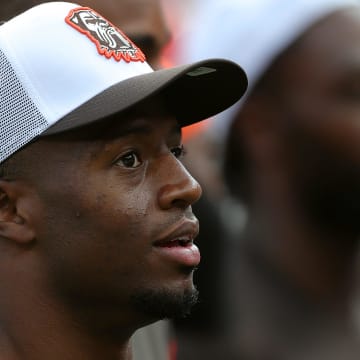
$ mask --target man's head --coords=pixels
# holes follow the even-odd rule
[[[190,206],[200,197],[200,187],[179,161],[183,152],[181,144],[181,127],[221,111],[239,99],[246,89],[246,75],[236,64],[222,60],[211,60],[192,65],[153,72],[144,60],[143,54],[129,38],[95,11],[73,4],[59,2],[40,5],[0,26],[1,87],[0,142],[1,151],[0,176],[0,234],[1,278],[9,298],[14,295],[15,288],[22,285],[25,293],[41,289],[40,295],[62,302],[84,321],[93,323],[95,318],[97,329],[115,330],[117,326],[132,328],[159,318],[187,313],[197,294],[192,281],[192,272],[199,262],[199,253],[193,241],[198,231],[198,225]],[[79,25],[85,19],[103,25],[100,33]],[[101,42],[102,35],[108,38],[108,42]],[[112,39],[120,40],[112,46]]]

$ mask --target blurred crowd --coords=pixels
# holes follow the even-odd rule
[[[193,208],[200,221],[200,234],[197,242],[202,254],[202,262],[194,277],[200,292],[200,301],[189,318],[164,323],[138,333],[134,339],[136,359],[150,360],[150,347],[157,348],[153,359],[190,360],[194,359],[285,360],[347,360],[360,358],[359,263],[358,247],[360,231],[360,5],[358,0],[159,0],[135,0],[107,1],[83,0],[80,4],[94,7],[125,31],[143,50],[154,68],[209,58],[223,57],[236,61],[243,67],[249,77],[249,88],[246,96],[240,103],[216,117],[184,130],[184,140],[187,153],[184,161],[203,188],[203,197]],[[3,20],[37,1],[17,0],[1,5]]]

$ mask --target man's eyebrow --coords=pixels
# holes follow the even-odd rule
[[[129,125],[119,129],[119,130],[115,132],[118,137],[123,137],[134,134],[149,134],[155,130],[158,125],[154,124],[153,125],[147,124],[140,124],[132,123],[134,124],[129,124]],[[169,132],[172,135],[177,135],[181,136],[182,132],[181,127],[179,124],[174,124],[176,125],[172,126]]]
[[[155,124],[139,122],[133,121],[135,122],[130,122],[126,124],[122,124],[121,126],[117,127],[110,127],[106,128],[104,134],[106,138],[120,138],[124,137],[138,134],[143,135],[148,135],[152,133],[159,125]],[[177,122],[176,124],[170,128],[169,134],[172,135],[181,136],[182,132],[181,127]]]
[[[152,132],[154,128],[154,127],[148,124],[138,123],[134,122],[128,124],[124,126],[120,126],[119,128],[115,129],[109,129],[108,133],[113,135],[117,137],[124,137],[135,134],[148,134]]]

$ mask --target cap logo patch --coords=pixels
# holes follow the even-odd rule
[[[145,56],[141,50],[120,30],[104,18],[93,10],[87,7],[80,7],[71,10],[69,14],[65,19],[66,22],[81,33],[87,36],[96,46],[99,53],[109,59],[112,57],[119,62],[122,58],[125,62],[137,61],[145,62]]]

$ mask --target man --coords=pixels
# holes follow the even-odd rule
[[[114,24],[122,29],[142,50],[146,56],[148,63],[154,68],[159,68],[162,61],[162,50],[170,39],[170,31],[162,10],[160,0],[100,0],[89,0],[81,4],[96,9]],[[174,332],[170,323],[168,320],[163,320],[138,330],[132,340],[133,343],[134,359],[144,359],[146,353],[147,360],[157,360],[168,359],[169,355],[174,353],[173,348],[176,343],[174,337]],[[48,1],[40,0],[17,0],[3,3],[0,7],[1,19],[6,20],[24,11],[29,7]],[[174,355],[170,355],[172,359]]]
[[[198,225],[190,206],[200,197],[201,189],[179,161],[182,154],[180,127],[206,118],[227,108],[241,97],[246,88],[246,77],[239,65],[223,60],[210,60],[183,67],[153,72],[144,60],[144,54],[131,40],[95,11],[75,4],[57,2],[39,5],[0,26],[1,100],[0,260],[2,290],[0,298],[0,358],[8,359],[131,359],[129,339],[137,328],[166,317],[184,316],[196,301],[197,292],[192,281],[192,274],[199,262],[199,251],[193,242],[198,232]],[[107,35],[107,41],[103,41],[91,29],[100,25]],[[111,39],[125,37],[129,43],[125,46],[113,47]]]
[[[227,122],[214,123],[211,134],[225,143],[224,165],[226,182],[232,194],[243,206],[246,212],[244,229],[230,248],[228,282],[229,335],[234,359],[358,359],[360,339],[355,307],[356,277],[360,228],[360,210],[359,85],[360,9],[358,1],[312,0],[283,1],[261,0],[252,2],[230,1],[207,3],[193,20],[198,24],[198,35],[193,28],[191,42],[187,42],[188,59],[221,55],[240,62],[249,76],[249,90],[246,98],[225,115]],[[200,358],[195,340],[188,349],[186,359]],[[212,36],[208,36],[209,28],[219,30]],[[201,349],[209,351],[209,340]],[[243,218],[239,215],[236,222],[244,222]]]

